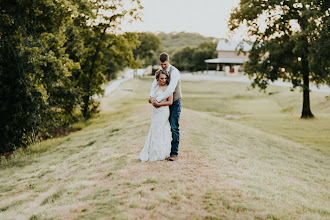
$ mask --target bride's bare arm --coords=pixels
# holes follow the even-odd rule
[[[173,94],[171,94],[168,98],[166,102],[163,102],[159,103],[156,101],[152,104],[157,107],[172,105],[173,103]]]

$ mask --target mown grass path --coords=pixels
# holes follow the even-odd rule
[[[134,88],[134,92],[119,90],[102,100],[102,114],[89,122],[87,127],[66,137],[46,141],[31,147],[28,153],[16,153],[10,161],[1,160],[0,199],[0,219],[330,219],[330,179],[329,175],[330,165],[328,155],[272,135],[211,115],[183,108],[180,124],[181,131],[180,158],[177,162],[162,161],[141,163],[136,159],[144,144],[150,125],[151,106],[145,102],[144,89],[137,78],[123,84],[128,88]]]

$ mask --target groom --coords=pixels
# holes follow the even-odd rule
[[[159,96],[155,100],[152,96],[157,85],[157,80],[155,79],[153,83],[151,88],[149,102],[152,103],[156,101],[159,103],[162,100],[168,98],[173,93],[173,104],[169,106],[170,112],[169,120],[171,128],[172,135],[171,150],[170,157],[166,159],[170,161],[175,161],[178,159],[179,141],[180,137],[179,130],[179,122],[181,110],[181,99],[182,95],[181,90],[181,84],[180,73],[178,69],[170,64],[169,55],[164,52],[159,55],[160,62],[162,69],[166,71],[170,79],[170,83],[169,83],[168,87],[163,94]]]

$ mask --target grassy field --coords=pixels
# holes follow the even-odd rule
[[[124,83],[121,87],[135,89],[132,91],[118,90],[102,100],[102,113],[97,117],[87,122],[84,128],[66,137],[49,140],[30,146],[26,152],[17,151],[10,159],[0,159],[0,219],[330,219],[330,195],[329,154],[315,150],[322,147],[305,146],[283,138],[270,128],[258,128],[252,121],[258,119],[255,109],[258,102],[250,92],[232,92],[236,99],[225,97],[226,86],[237,88],[237,85],[208,82],[183,82],[184,106],[180,123],[181,130],[180,159],[174,163],[164,161],[141,163],[136,159],[144,144],[150,125],[151,106],[145,102],[149,92],[151,79],[134,79]],[[280,110],[279,115],[292,115],[293,121],[299,122],[299,110],[297,116],[294,109],[281,112],[291,106],[290,95],[279,92],[270,97],[274,100],[285,98],[289,106],[276,108]],[[325,107],[314,108],[317,119],[303,122],[317,123],[322,114],[326,117],[329,104],[325,101]],[[254,102],[245,108],[250,110],[240,111],[230,103],[237,103],[242,106],[245,100]],[[267,95],[252,92],[262,99]],[[277,110],[262,104],[265,109]],[[250,98],[239,97],[242,93]],[[201,101],[204,96],[210,101]],[[318,129],[318,125],[313,125],[314,129]],[[210,89],[205,91],[201,88]]]
[[[290,92],[288,87],[270,86],[265,93],[256,89],[252,90],[247,90],[249,84],[236,82],[187,81],[183,83],[184,107],[196,110],[210,113],[216,116],[237,122],[241,124],[261,130],[271,134],[277,135],[312,148],[330,154],[330,101],[329,94],[322,92],[311,92],[311,108],[316,118],[309,120],[304,120],[300,119],[302,107],[302,93],[298,91]]]

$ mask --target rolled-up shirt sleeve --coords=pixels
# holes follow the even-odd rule
[[[158,83],[156,79],[155,78],[151,87],[150,93],[150,97],[154,97],[154,92],[156,87]]]
[[[180,78],[180,74],[178,70],[176,70],[176,69],[172,71],[169,85],[168,86],[164,93],[156,98],[157,101],[159,102],[164,99],[167,99],[170,95],[174,93],[176,87]]]

